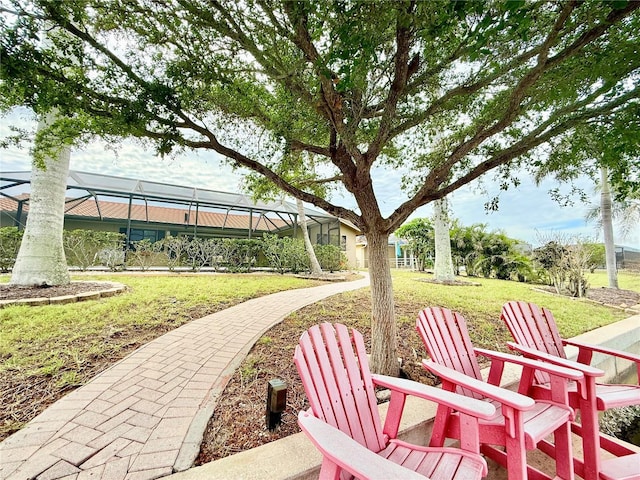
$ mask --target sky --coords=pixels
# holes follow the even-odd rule
[[[502,230],[510,237],[528,242],[535,247],[556,236],[571,237],[578,235],[589,240],[602,241],[602,236],[593,224],[586,221],[585,216],[590,207],[577,199],[572,206],[562,206],[552,200],[548,191],[558,185],[550,179],[537,186],[529,176],[522,175],[520,186],[501,193],[498,212],[485,212],[484,205],[488,198],[473,184],[454,192],[449,199],[452,216],[466,226],[476,223],[486,223],[489,231]],[[156,156],[152,149],[130,141],[124,141],[115,151],[103,142],[96,142],[71,151],[71,169],[76,170],[235,193],[246,193],[241,190],[242,172],[235,172],[214,152],[186,152],[171,159],[163,159]],[[375,189],[383,214],[387,215],[404,200],[399,194],[399,175],[385,171],[374,175]],[[31,170],[30,146],[26,145],[22,148],[12,147],[0,150],[0,168],[3,172]],[[35,123],[27,109],[17,109],[0,119],[0,140],[11,133],[10,126],[35,130]],[[640,249],[640,225],[624,239],[615,234],[616,244]],[[588,195],[592,203],[598,202],[599,196],[591,180],[584,178],[577,183]],[[336,195],[330,200],[350,209],[355,208],[355,200],[345,195]],[[425,206],[417,210],[410,218],[431,216],[431,206]],[[486,178],[486,186],[491,190],[491,180]],[[570,186],[559,186],[568,194]]]

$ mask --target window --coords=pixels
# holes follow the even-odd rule
[[[160,230],[138,229],[131,228],[129,238],[129,242],[134,242],[144,240],[148,240],[154,242],[161,240],[165,237],[165,230]],[[122,227],[124,228],[120,228],[120,233],[126,234],[126,228]]]

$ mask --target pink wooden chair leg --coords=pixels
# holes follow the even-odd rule
[[[527,480],[528,477],[527,472],[526,453],[524,449],[524,436],[523,432],[516,432],[516,436],[506,438],[507,469],[509,477],[509,480]]]
[[[434,424],[430,441],[428,446],[435,447],[443,447],[446,437],[446,432],[449,422],[449,417],[452,410],[443,405],[439,405],[437,411]]]
[[[583,480],[598,480],[601,467],[601,463],[599,451],[599,434],[598,413],[588,400],[580,400],[580,422],[582,427],[581,432],[583,445],[584,471],[577,473],[582,473]]]
[[[325,458],[322,463],[321,468],[319,475],[319,480],[340,480],[341,467],[340,469],[337,464]]]
[[[568,422],[566,425],[558,429],[554,433],[555,454],[556,466],[556,473],[557,477],[562,479],[571,480],[575,478],[574,473],[574,466],[572,461],[567,461],[572,457],[571,436],[571,430],[570,425]]]

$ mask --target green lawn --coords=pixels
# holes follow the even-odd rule
[[[618,278],[619,288],[633,291],[640,292],[640,274],[622,271],[618,271]],[[591,287],[604,287],[608,286],[608,278],[606,272],[602,270],[598,270],[593,274],[588,274],[588,279]]]
[[[394,283],[397,303],[412,305],[407,315],[399,314],[399,319],[413,324],[418,310],[427,306],[442,306],[458,311],[464,315],[478,337],[472,340],[483,343],[484,339],[483,332],[499,346],[504,344],[504,339],[496,335],[496,331],[503,330],[499,318],[502,305],[509,300],[520,300],[532,302],[548,308],[553,312],[562,335],[566,337],[571,337],[629,316],[620,310],[608,308],[585,300],[559,296],[544,292],[529,284],[491,279],[461,277],[462,280],[470,280],[480,286],[449,286],[417,281],[422,275],[414,272],[399,271],[394,273]],[[620,287],[640,291],[640,275],[627,274],[620,277]],[[606,273],[597,272],[588,278],[593,286],[606,285]],[[430,278],[425,273],[421,278]]]
[[[146,332],[167,331],[186,322],[251,298],[283,290],[308,286],[314,283],[289,276],[271,275],[143,275],[114,274],[114,275],[83,276],[73,279],[111,281],[127,284],[127,292],[106,299],[68,304],[37,307],[15,306],[0,309],[0,356],[3,360],[0,372],[9,370],[33,374],[39,373],[53,375],[71,361],[79,366],[86,361],[85,356],[100,357],[144,339]],[[126,336],[123,342],[112,341]]]

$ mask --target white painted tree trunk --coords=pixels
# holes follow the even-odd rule
[[[451,252],[449,222],[446,197],[434,202],[434,215],[435,255],[435,264],[434,269],[436,281],[453,282],[455,279]]]
[[[70,280],[63,245],[64,208],[67,179],[70,161],[70,147],[63,146],[55,157],[45,157],[44,168],[39,167],[34,160],[32,167],[31,186],[28,215],[22,242],[12,272],[10,284],[27,286],[56,285],[68,284]],[[50,114],[38,124],[38,132],[54,121],[54,114]]]
[[[312,275],[322,275],[322,270],[316,256],[312,245],[309,236],[303,202],[296,198],[296,201],[299,218],[299,223],[303,233],[305,248],[309,257],[310,261],[310,267]]]
[[[399,376],[397,329],[395,315],[394,299],[388,252],[388,235],[367,233],[367,248],[369,255],[369,267],[371,286],[372,311],[371,326],[371,368],[373,372],[391,376]]]
[[[608,284],[610,288],[618,288],[617,267],[616,262],[614,236],[613,235],[613,226],[612,209],[613,207],[607,167],[601,166],[600,170],[601,176],[601,216],[605,248],[606,266],[608,278]]]

